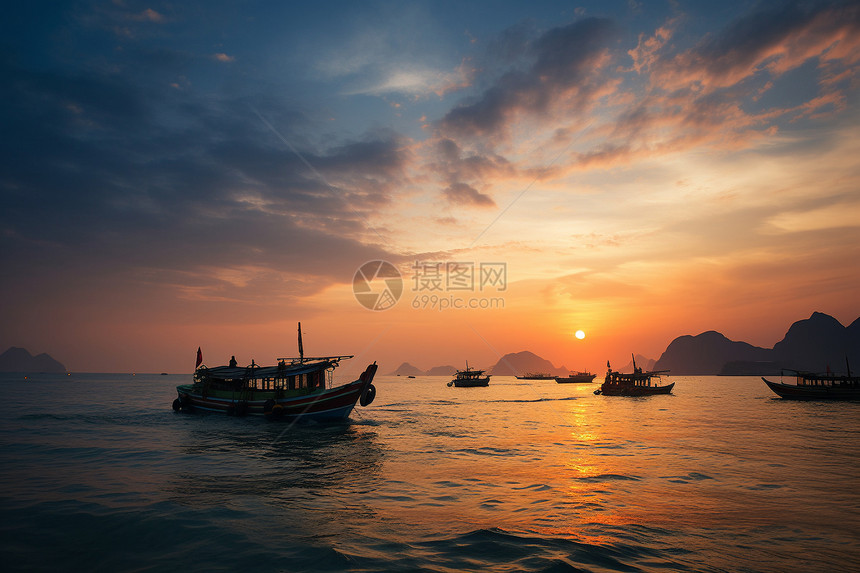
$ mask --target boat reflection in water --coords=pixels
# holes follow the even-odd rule
[[[231,513],[254,522],[253,530],[284,531],[284,521],[298,523],[312,536],[325,537],[342,533],[344,522],[359,527],[376,515],[372,505],[362,496],[347,493],[376,491],[381,485],[384,457],[377,432],[369,421],[337,424],[295,424],[284,430],[284,424],[271,424],[260,418],[249,417],[240,422],[226,417],[209,416],[204,425],[185,425],[183,455],[194,462],[171,474],[164,486],[169,498],[198,511],[223,511],[228,499]]]

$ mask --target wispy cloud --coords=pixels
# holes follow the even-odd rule
[[[799,211],[788,211],[777,214],[767,219],[763,231],[767,233],[801,233],[805,232],[848,227],[860,227],[860,202],[855,201],[851,202],[844,202],[817,208]]]
[[[156,11],[151,8],[148,8],[137,14],[129,14],[128,19],[136,21],[142,21],[158,23],[165,21],[165,17],[160,13]]]
[[[468,185],[463,183],[454,183],[444,190],[443,193],[447,200],[453,203],[463,205],[470,205],[482,207],[495,207],[496,205],[491,197],[480,192]]]

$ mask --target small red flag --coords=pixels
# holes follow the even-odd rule
[[[202,357],[202,351],[200,347],[198,347],[197,354],[195,369],[197,369],[202,363],[203,358]]]

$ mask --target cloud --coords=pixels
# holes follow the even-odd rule
[[[608,168],[699,148],[744,149],[770,141],[780,130],[791,129],[801,120],[823,120],[845,110],[849,104],[848,92],[856,87],[860,47],[860,8],[847,4],[827,3],[809,4],[764,5],[735,19],[715,34],[707,36],[690,48],[679,50],[681,18],[675,17],[658,27],[653,34],[640,34],[636,48],[627,51],[633,66],[617,68],[617,79],[606,73],[603,81],[622,80],[611,92],[613,107],[602,106],[603,112],[613,111],[591,130],[589,148],[579,144],[561,169],[552,170],[554,177],[566,172]]]
[[[764,74],[775,77],[797,68],[810,59],[819,59],[820,63],[844,60],[848,65],[858,61],[857,49],[860,45],[860,7],[851,4],[837,3],[803,4],[791,2],[762,7],[737,19],[717,35],[705,38],[693,49],[665,59],[652,66],[655,71],[651,81],[667,90],[697,85],[707,92],[739,84],[747,79]]]
[[[457,204],[484,207],[495,207],[496,205],[492,198],[487,195],[481,193],[469,185],[462,183],[454,183],[443,191],[444,196],[449,202]]]
[[[351,6],[326,19],[325,27],[344,26],[334,42],[330,37],[318,44],[319,38],[308,39],[298,51],[313,54],[311,64],[314,72],[319,78],[333,83],[340,94],[347,96],[364,95],[381,96],[402,95],[415,101],[429,98],[436,100],[446,94],[469,86],[475,72],[470,57],[451,52],[445,42],[454,32],[448,24],[439,24],[440,14],[436,11],[428,11],[428,6],[418,3],[387,5],[384,9],[369,19],[367,7]]]
[[[495,154],[483,154],[473,151],[465,151],[453,139],[444,138],[439,140],[432,140],[423,146],[426,152],[415,159],[425,162],[417,167],[427,180],[439,181],[444,187],[443,196],[449,203],[482,207],[496,206],[495,202],[488,194],[477,191],[476,187],[482,187],[485,191],[492,188],[493,182],[514,175],[515,171],[510,163],[505,158]]]
[[[373,130],[351,140],[338,139],[319,149],[302,133],[309,127],[301,115],[278,103],[258,99],[255,103],[297,150],[295,154],[252,113],[247,98],[188,94],[174,101],[173,91],[156,89],[145,74],[119,82],[113,74],[92,70],[84,72],[32,71],[2,60],[0,70],[8,81],[0,88],[5,104],[0,114],[4,137],[0,143],[0,245],[5,263],[21,271],[23,280],[3,282],[3,300],[19,300],[30,292],[43,303],[49,296],[113,308],[113,303],[86,290],[124,292],[133,283],[161,296],[162,306],[178,310],[176,300],[254,302],[294,299],[349,280],[356,267],[371,259],[398,260],[383,232],[368,221],[377,210],[388,203],[403,179],[408,155],[401,137],[388,130]],[[67,287],[74,283],[78,293],[73,297]],[[41,283],[38,296],[31,288]]]
[[[507,159],[499,155],[490,153],[481,153],[475,150],[468,151],[460,147],[458,143],[448,138],[428,142],[433,148],[433,156],[428,167],[430,171],[440,175],[450,182],[466,180],[467,181],[477,181],[514,175],[513,167]]]
[[[439,128],[443,134],[462,137],[491,137],[505,134],[509,124],[523,117],[547,113],[551,107],[563,108],[567,114],[581,112],[589,106],[592,97],[602,87],[601,73],[607,64],[609,42],[617,33],[610,20],[590,18],[578,21],[566,26],[549,30],[529,46],[530,66],[525,70],[513,69],[504,74],[473,101],[464,103],[450,110],[439,123]]]
[[[384,96],[390,94],[402,94],[417,98],[428,96],[432,94],[441,97],[448,93],[470,86],[475,70],[470,66],[469,61],[465,60],[451,72],[414,63],[378,62],[364,70],[348,83],[348,87],[342,91],[344,95],[367,95]]]
[[[129,16],[129,19],[136,21],[144,21],[158,23],[165,21],[165,17],[158,12],[150,8],[148,8],[139,13]]]
[[[659,61],[659,55],[672,36],[675,22],[670,22],[658,28],[652,36],[648,37],[644,34],[640,34],[637,47],[627,51],[633,61],[633,65],[631,69],[639,73],[647,72],[655,62]]]
[[[235,57],[231,56],[224,53],[216,53],[211,57],[218,62],[227,63],[235,61]]]

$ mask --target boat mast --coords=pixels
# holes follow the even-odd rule
[[[298,326],[298,347],[300,358],[300,363],[303,363],[303,346],[302,339],[301,324],[299,321]]]

